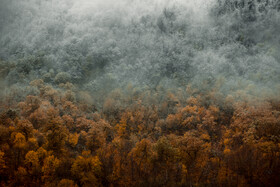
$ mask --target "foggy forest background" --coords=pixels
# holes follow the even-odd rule
[[[101,0],[0,0],[0,186],[263,186],[280,186],[280,38],[280,1],[274,0]]]

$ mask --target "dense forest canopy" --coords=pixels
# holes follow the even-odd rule
[[[280,1],[274,0],[80,0],[0,0],[0,186],[184,186],[280,186],[280,52]]]

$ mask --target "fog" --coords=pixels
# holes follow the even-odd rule
[[[80,90],[84,90],[90,93],[92,97],[103,98],[113,90],[117,88],[121,89],[130,85],[139,90],[150,90],[156,92],[176,91],[180,88],[184,90],[189,85],[201,92],[213,90],[239,97],[240,93],[262,98],[276,97],[280,87],[280,57],[279,53],[280,45],[280,22],[279,3],[275,1],[247,1],[197,0],[193,1],[167,0],[63,0],[0,0],[0,69],[2,94],[7,95],[11,94],[11,90],[17,90],[22,96],[35,92],[29,85],[30,81],[37,79],[43,79],[45,83],[58,87],[62,83],[70,82]],[[252,7],[250,2],[256,3]]]

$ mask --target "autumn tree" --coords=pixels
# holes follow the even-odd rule
[[[130,165],[131,170],[130,172],[132,181],[137,181],[138,185],[148,185],[150,180],[151,180],[150,176],[152,173],[153,168],[152,167],[152,153],[153,155],[152,145],[151,141],[147,139],[143,139],[135,145],[135,147],[130,151],[128,159],[132,160],[131,161],[131,167]]]
[[[37,152],[33,151],[29,151],[25,156],[25,165],[28,173],[31,179],[30,179],[31,181],[35,180],[36,181],[35,179],[39,179],[40,181],[40,177],[41,173],[40,173],[41,168],[38,155]]]
[[[67,136],[67,132],[65,128],[63,127],[61,118],[55,118],[52,120],[47,124],[46,125],[44,130],[46,134],[47,143],[46,144],[48,150],[52,150],[57,155],[59,155],[63,153],[65,143]]]
[[[101,180],[102,174],[102,166],[100,161],[98,157],[96,156],[91,156],[90,151],[84,151],[82,154],[82,156],[78,156],[74,162],[72,166],[71,171],[76,180],[79,185],[88,186],[101,186],[102,182]]]
[[[42,171],[43,175],[42,176],[42,180],[46,183],[50,183],[54,182],[54,181],[56,177],[56,171],[59,166],[60,162],[61,161],[54,156],[55,155],[51,155],[47,157],[44,159],[43,168],[42,166]]]

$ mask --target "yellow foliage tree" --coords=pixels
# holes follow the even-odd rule
[[[59,159],[55,158],[52,154],[51,156],[46,157],[44,161],[44,164],[42,168],[43,175],[42,179],[45,181],[51,181],[55,176],[56,169],[58,168],[60,163]]]
[[[102,170],[101,163],[98,157],[96,156],[92,156],[88,153],[90,152],[83,152],[83,156],[78,156],[74,162],[71,169],[72,174],[73,174],[79,183],[80,184],[86,186],[101,186],[101,183],[100,178],[102,175]]]
[[[39,172],[39,168],[40,164],[39,165],[39,160],[37,152],[33,151],[30,151],[26,154],[25,159],[25,164],[27,168],[29,173],[32,175],[34,175]]]
[[[59,182],[58,187],[78,187],[74,182],[74,181],[67,179],[63,179]]]
[[[3,174],[6,168],[7,168],[4,158],[4,152],[0,151],[0,174]]]

